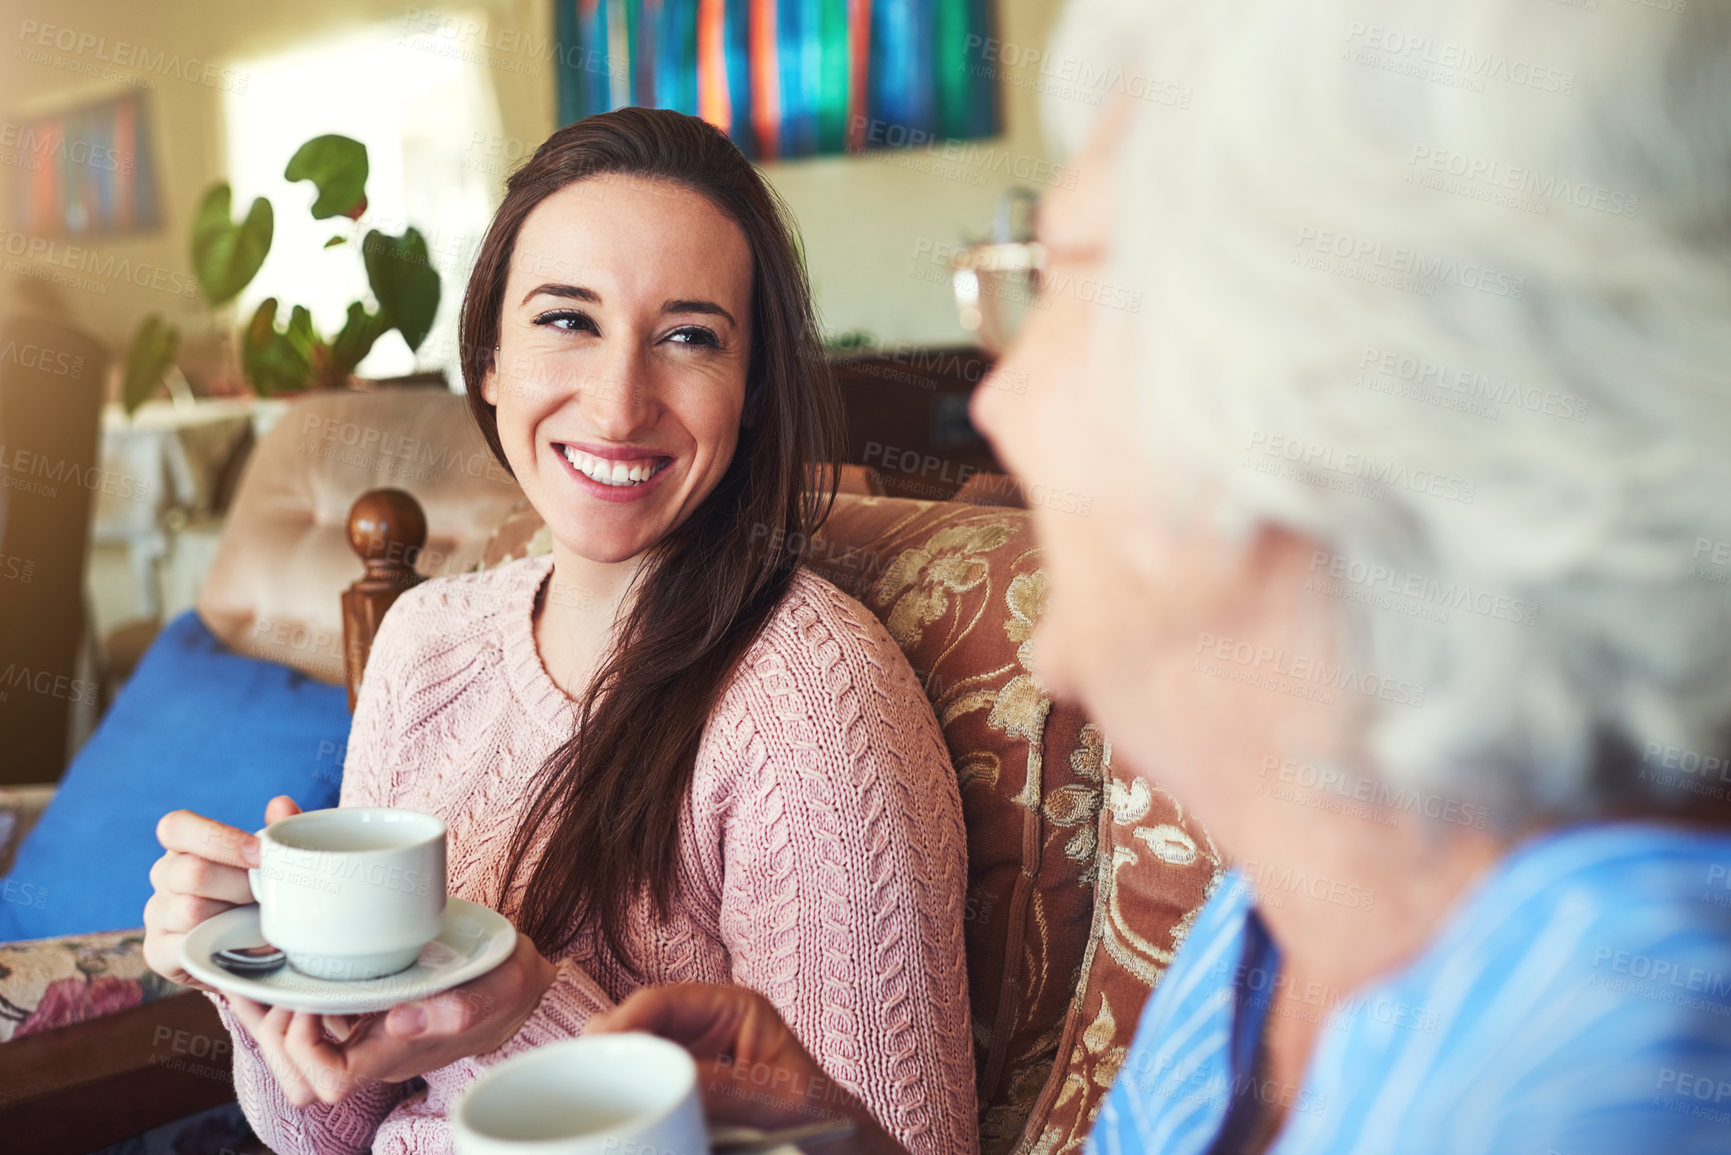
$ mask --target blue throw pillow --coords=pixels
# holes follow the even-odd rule
[[[20,848],[12,870],[0,884],[0,942],[138,927],[151,889],[147,871],[162,852],[153,832],[161,815],[181,807],[252,832],[263,825],[264,805],[276,794],[290,794],[304,810],[336,805],[350,720],[345,689],[324,684],[288,667],[231,654],[190,610],[168,624],[151,645],[96,731],[75,757],[46,812]]]

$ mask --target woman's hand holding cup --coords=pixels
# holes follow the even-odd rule
[[[553,981],[555,968],[520,934],[515,952],[503,964],[471,983],[393,1009],[390,1013],[347,1016],[300,1013],[229,995],[227,1002],[293,1105],[339,1102],[365,1086],[399,1082],[474,1054],[494,1050],[515,1035]],[[256,835],[183,810],[164,815],[156,833],[166,852],[149,873],[155,891],[145,908],[145,958],[152,969],[173,981],[197,986],[180,964],[181,947],[189,931],[223,911],[256,901],[250,873],[262,867],[263,846]],[[266,827],[302,812],[293,799],[280,795],[266,806]],[[438,836],[436,897],[444,899],[443,827]]]
[[[149,877],[155,891],[144,909],[145,939],[143,949],[145,960],[153,971],[177,983],[197,985],[180,965],[180,948],[187,934],[204,921],[226,910],[254,902],[246,870],[259,864],[259,847],[256,835],[182,809],[165,815],[158,824],[157,836],[166,853],[152,866]],[[265,811],[266,825],[301,811],[293,799],[286,795],[272,799]]]

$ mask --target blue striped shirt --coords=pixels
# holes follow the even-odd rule
[[[1280,975],[1280,956],[1254,908],[1251,888],[1233,872],[1208,903],[1141,1016],[1135,1040],[1096,1120],[1087,1155],[1204,1155],[1220,1140],[1233,1104],[1282,1103],[1287,1117],[1270,1155],[1489,1155],[1686,1155],[1731,1152],[1731,836],[1633,824],[1603,824],[1553,833],[1518,847],[1463,902],[1417,959],[1391,976],[1352,993],[1307,989],[1296,1004],[1321,1024],[1303,1086],[1283,1089],[1258,1076],[1254,1057]]]

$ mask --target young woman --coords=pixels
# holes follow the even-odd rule
[[[759,175],[725,137],[702,121],[670,112],[627,108],[561,129],[513,176],[478,257],[462,310],[463,370],[476,423],[552,531],[553,553],[480,574],[431,580],[398,600],[377,634],[355,716],[340,802],[423,809],[449,824],[449,892],[502,911],[521,931],[515,956],[492,973],[448,995],[354,1020],[294,1013],[212,993],[233,1035],[238,1095],[260,1137],[278,1153],[448,1149],[447,1112],[484,1069],[521,1050],[570,1036],[640,986],[691,981],[745,984],[774,1003],[847,1100],[914,1152],[960,1153],[977,1147],[961,921],[966,853],[957,789],[939,728],[905,658],[869,612],[799,566],[799,551],[834,495],[813,490],[807,465],[835,460],[840,410],[821,359],[806,282],[788,221]],[[243,869],[257,857],[254,838],[184,811],[165,816],[146,921],[150,965],[177,981],[180,940],[202,920],[250,898]],[[266,818],[294,812],[278,798]]]

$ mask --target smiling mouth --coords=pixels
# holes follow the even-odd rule
[[[647,457],[629,461],[604,459],[584,452],[568,445],[558,447],[573,468],[591,480],[603,485],[624,488],[643,484],[673,463],[673,457]]]

